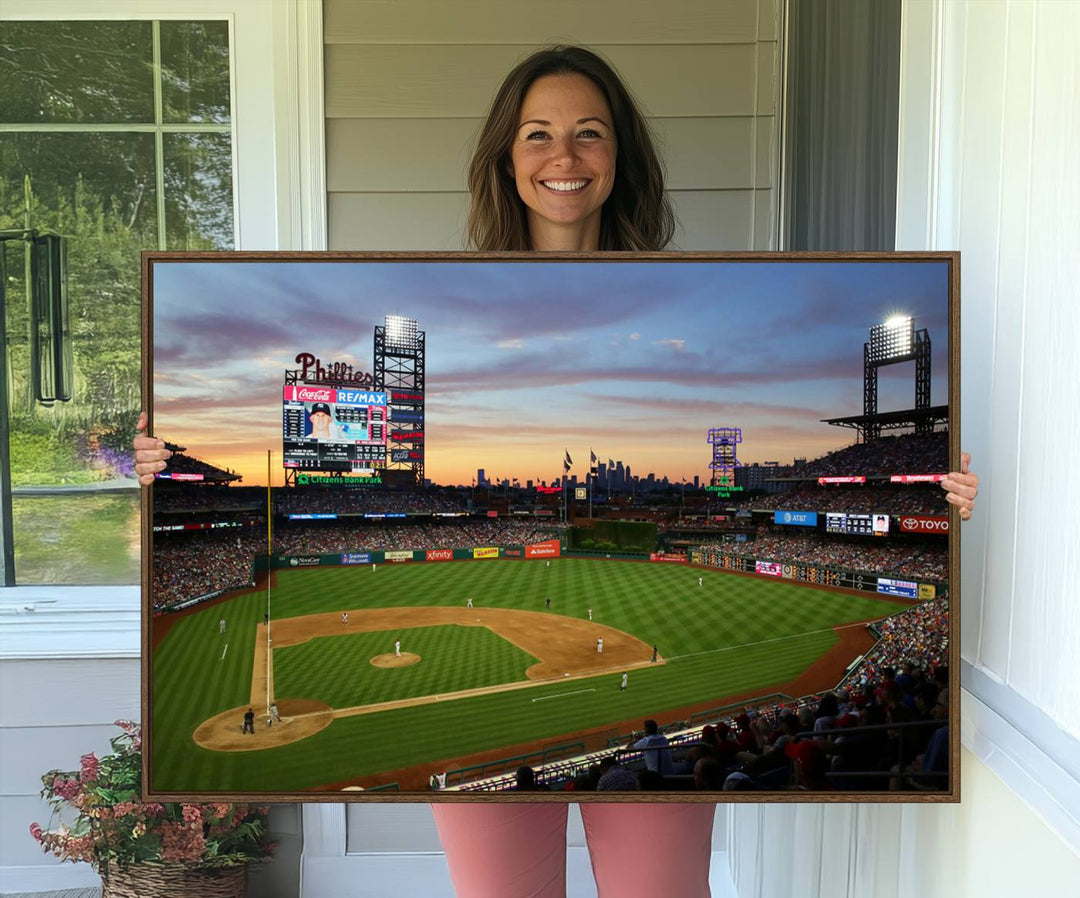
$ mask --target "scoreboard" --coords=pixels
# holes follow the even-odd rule
[[[889,531],[889,516],[885,514],[860,514],[826,513],[826,532],[839,534],[873,536],[887,536]]]
[[[387,446],[389,431],[389,412],[386,393],[339,387],[299,385],[284,385],[283,398],[283,466],[304,471],[349,472],[385,467],[387,460]]]

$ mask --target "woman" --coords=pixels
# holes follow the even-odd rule
[[[653,251],[665,249],[674,232],[674,218],[663,188],[663,175],[644,117],[614,71],[594,53],[579,47],[557,47],[532,54],[509,74],[496,95],[481,133],[467,179],[472,201],[468,224],[469,244],[481,251]],[[555,898],[565,895],[565,840],[567,804],[437,804],[432,807],[459,898]],[[710,803],[650,804],[589,804],[581,806],[599,897],[664,894],[695,898],[709,896],[708,875],[714,805]],[[142,436],[136,438],[136,471],[142,484],[150,484],[169,456],[162,441]],[[962,469],[943,483],[964,518],[969,517],[978,479],[967,472],[967,455]]]

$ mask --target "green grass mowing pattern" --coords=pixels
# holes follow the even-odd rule
[[[525,670],[538,660],[486,628],[445,625],[433,627],[371,632],[311,639],[303,644],[274,649],[274,687],[278,700],[294,697],[315,699],[337,708],[426,696],[525,680]],[[410,666],[397,668],[378,668],[369,663],[372,657],[393,652],[394,638],[400,638],[403,652],[420,655],[421,661]]]
[[[369,567],[281,571],[270,598],[274,618],[354,608],[435,605],[463,606],[468,596],[483,606],[543,610],[545,596],[553,598],[551,613],[583,618],[592,606],[595,620],[657,644],[669,663],[631,672],[629,692],[619,694],[617,673],[553,685],[342,719],[310,739],[277,749],[232,754],[206,751],[195,746],[190,734],[207,716],[248,702],[255,627],[265,610],[265,593],[244,595],[179,621],[154,654],[154,789],[182,791],[287,790],[542,738],[554,740],[571,731],[646,716],[662,717],[663,710],[764,688],[796,676],[835,642],[831,626],[891,614],[907,606],[788,583],[670,565],[561,558],[552,563],[499,561],[380,566],[374,574]],[[596,691],[538,702],[531,699],[581,689]],[[224,615],[229,623],[226,638],[217,635],[217,621]],[[225,638],[231,644],[225,661],[217,661]]]

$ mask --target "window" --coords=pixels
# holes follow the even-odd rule
[[[7,348],[14,550],[17,583],[121,584],[139,582],[139,507],[129,448],[140,403],[140,251],[145,249],[220,250],[235,246],[229,21],[5,21],[0,44],[0,232],[4,232],[4,323]],[[22,233],[28,229],[67,237],[67,277],[74,380],[72,401],[47,405],[35,401],[30,380],[29,318]]]

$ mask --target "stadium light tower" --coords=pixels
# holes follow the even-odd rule
[[[373,386],[376,391],[388,392],[388,407],[390,411],[390,455],[387,467],[393,469],[412,469],[415,484],[422,487],[424,480],[425,404],[425,333],[419,330],[415,319],[397,315],[386,315],[384,325],[374,327]]]
[[[711,486],[719,485],[734,486],[734,478],[735,468],[743,466],[736,456],[736,445],[742,442],[742,435],[741,428],[724,427],[708,429],[707,442],[713,445],[713,458],[708,467],[712,470]]]
[[[931,342],[927,329],[916,330],[912,316],[899,314],[891,316],[882,324],[872,326],[869,330],[869,341],[864,344],[864,379],[863,434],[865,442],[874,442],[880,437],[881,425],[877,418],[878,394],[878,371],[880,367],[914,360],[916,364],[915,393],[915,411],[929,410],[931,390]],[[916,424],[916,433],[930,433],[933,424],[927,417]]]

